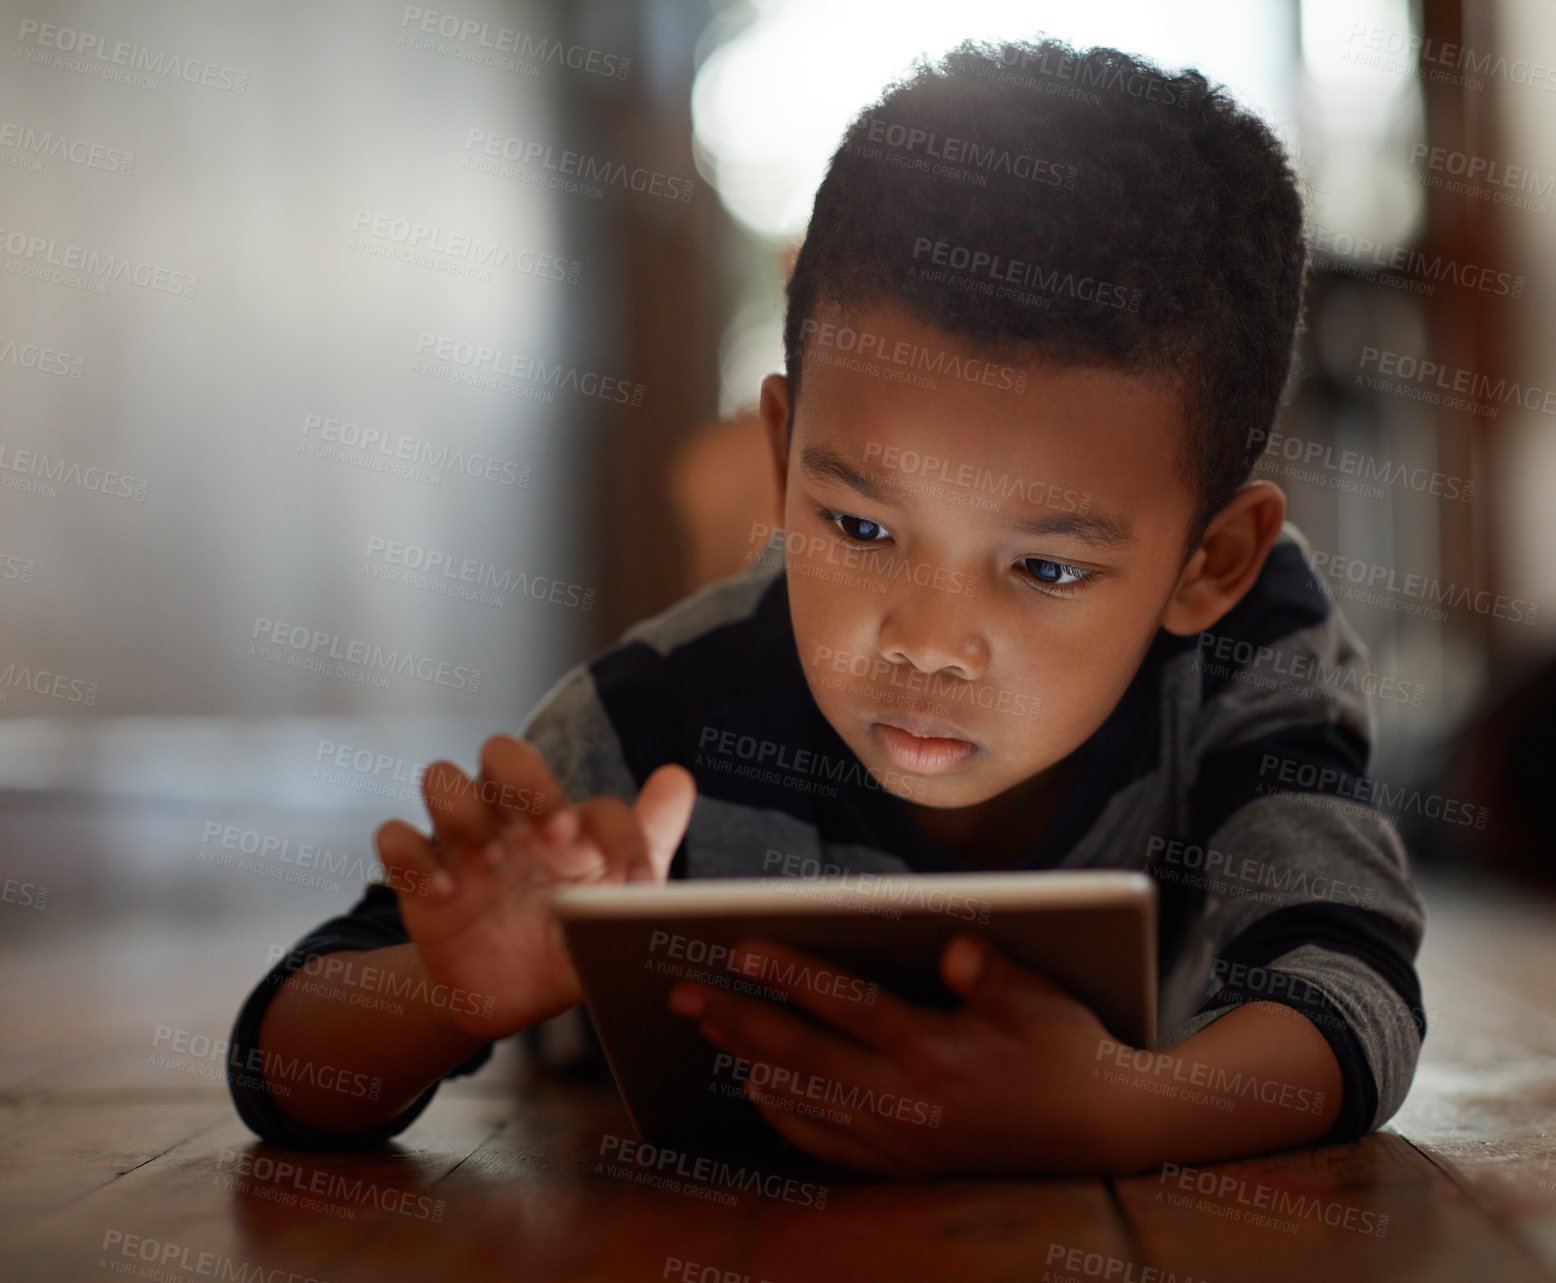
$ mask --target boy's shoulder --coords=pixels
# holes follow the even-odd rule
[[[775,632],[780,623],[787,625],[787,601],[781,614],[772,609],[774,590],[783,588],[783,561],[764,550],[741,572],[708,585],[626,630],[617,643],[594,661],[635,645],[645,646],[660,657],[673,660],[682,649],[735,643],[743,632],[755,639]]]
[[[1257,579],[1242,599],[1209,629],[1186,641],[1185,649],[1193,651],[1200,698],[1197,739],[1203,748],[1248,736],[1255,726],[1267,735],[1286,727],[1323,727],[1344,738],[1348,749],[1364,758],[1375,729],[1372,699],[1381,692],[1364,642],[1337,606],[1314,563],[1311,546],[1298,528],[1286,522]]]
[[[544,695],[521,733],[545,755],[565,785],[626,794],[658,764],[673,761],[690,766],[707,737],[738,728],[741,734],[788,739],[802,734],[806,688],[795,650],[781,559],[758,558],[742,572],[704,587],[627,630],[616,643],[570,671]]]
[[[746,679],[768,651],[794,650],[781,561],[759,555],[741,572],[702,587],[659,612],[630,626],[614,643],[572,668],[542,700],[542,707],[564,686],[587,678],[597,689],[621,689],[634,684],[681,685],[688,691],[705,690],[742,674]]]

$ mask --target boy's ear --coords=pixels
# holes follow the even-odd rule
[[[1240,600],[1257,578],[1285,520],[1285,494],[1270,481],[1259,480],[1244,485],[1211,521],[1200,544],[1186,564],[1161,616],[1160,627],[1176,635],[1190,635],[1207,630]]]
[[[782,526],[786,509],[786,494],[788,449],[789,389],[786,377],[780,374],[769,374],[762,381],[760,392],[759,414],[766,437],[770,462],[774,469],[777,497],[777,513],[775,525]]]

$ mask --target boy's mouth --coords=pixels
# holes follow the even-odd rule
[[[954,725],[935,719],[902,714],[893,714],[872,720],[868,726],[871,736],[893,762],[905,771],[916,774],[938,774],[955,768],[979,752],[979,747]]]

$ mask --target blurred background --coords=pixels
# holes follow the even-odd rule
[[[913,61],[975,35],[1110,44],[1221,80],[1286,139],[1308,190],[1314,274],[1300,369],[1261,474],[1279,483],[1395,697],[1380,698],[1377,771],[1420,859],[1494,862],[1544,877],[1556,834],[1536,805],[1551,782],[1556,596],[1556,360],[1556,7],[1547,0],[1093,0],[1084,6],[1045,0],[457,0],[457,8],[278,0],[261,7],[0,0],[0,934],[31,934],[109,910],[214,926],[270,908],[280,941],[351,905],[372,869],[371,828],[390,815],[420,817],[415,770],[442,755],[471,766],[486,734],[514,729],[563,671],[701,583],[740,570],[773,503],[752,415],[762,375],[780,369],[784,280],[826,161],[848,121]],[[1484,828],[1442,819],[1444,798],[1483,808]]]

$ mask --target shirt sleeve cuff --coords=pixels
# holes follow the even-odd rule
[[[401,1133],[423,1112],[435,1094],[439,1083],[434,1083],[400,1114],[375,1128],[351,1132],[324,1131],[298,1123],[283,1112],[267,1086],[258,1038],[265,1012],[279,987],[311,958],[335,953],[365,951],[362,941],[353,938],[315,939],[284,956],[254,989],[238,1014],[229,1041],[226,1082],[240,1118],[263,1140],[283,1147],[303,1149],[354,1149],[377,1145]],[[489,1042],[444,1076],[457,1077],[472,1074],[486,1063],[493,1050]]]
[[[1224,985],[1201,1008],[1201,1016],[1213,1013],[1217,1018],[1248,1002],[1268,1002],[1285,1006],[1308,1019],[1326,1040],[1337,1063],[1341,1077],[1341,1104],[1335,1123],[1318,1144],[1338,1144],[1358,1139],[1370,1131],[1377,1112],[1378,1094],[1372,1072],[1358,1039],[1339,1009],[1329,998],[1312,987],[1300,997],[1257,991],[1234,985]]]

